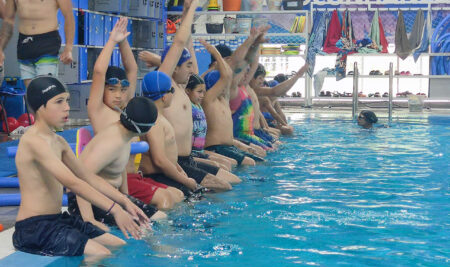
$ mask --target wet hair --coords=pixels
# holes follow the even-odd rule
[[[222,58],[225,58],[230,56],[234,53],[233,52],[227,45],[223,44],[220,44],[215,46],[219,53],[221,54]],[[211,54],[211,62],[209,66],[211,66],[216,60]]]
[[[195,89],[197,85],[204,84],[205,84],[205,81],[199,75],[195,74],[191,75],[188,82],[186,86],[186,89],[190,90],[194,90]]]
[[[121,111],[120,120],[121,124],[128,130],[139,134],[148,132],[155,122],[157,118],[158,112],[154,102],[149,99],[145,97],[134,97],[129,101],[127,105],[123,111]]]
[[[279,83],[281,83],[289,79],[288,78],[285,74],[279,73],[281,74],[277,74],[274,78],[274,80],[278,82]]]
[[[51,76],[40,76],[33,79],[30,83],[27,89],[26,96],[26,100],[30,108],[35,112],[43,105],[45,107],[46,103],[52,98],[62,93],[68,92],[66,86],[60,81],[56,78]]]
[[[371,123],[375,123],[379,120],[378,119],[375,113],[369,110],[364,110],[359,114],[362,114],[367,122]]]
[[[113,66],[109,66],[106,73],[106,80],[110,79],[111,78],[116,78],[120,80],[128,79],[127,78],[127,76],[125,70],[119,67]]]
[[[256,70],[254,75],[254,79],[255,79],[259,76],[261,75],[265,77],[266,76],[266,72],[265,68],[262,64],[258,64],[258,66]]]

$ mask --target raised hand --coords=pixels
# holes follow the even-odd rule
[[[161,58],[160,56],[155,54],[148,51],[141,51],[138,56],[140,60],[144,61],[145,62],[147,67],[157,67],[161,65]]]
[[[309,66],[309,64],[305,63],[299,70],[296,74],[296,75],[301,77],[307,70]]]
[[[115,41],[113,42],[119,43],[125,40],[130,34],[130,32],[127,32],[127,26],[128,22],[127,18],[121,17],[114,27],[110,34],[110,40]]]

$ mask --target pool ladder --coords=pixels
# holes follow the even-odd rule
[[[353,96],[352,108],[352,118],[356,120],[358,105],[358,85],[359,73],[358,69],[357,62],[354,62],[353,79],[353,91],[352,98]]]
[[[358,107],[358,87],[359,73],[358,69],[357,62],[354,62],[353,83],[353,93],[352,114],[352,118],[356,120],[357,113]],[[389,66],[389,90],[388,111],[388,119],[389,125],[390,125],[392,121],[393,95],[393,63],[391,62]]]
[[[393,104],[392,106],[393,96],[393,63],[391,62],[389,66],[389,93],[388,112],[388,121],[389,125],[391,124],[392,120],[392,112]]]

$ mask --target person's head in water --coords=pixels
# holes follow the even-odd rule
[[[27,89],[26,98],[29,107],[36,115],[36,121],[44,120],[46,124],[53,128],[61,128],[67,122],[70,110],[69,101],[69,93],[65,85],[55,77],[49,76],[39,76],[31,81]]]
[[[128,93],[127,95],[128,88],[129,90],[130,83],[127,77],[125,70],[121,68],[113,66],[109,66],[106,73],[105,80],[105,89],[103,98],[103,102],[111,109],[115,109],[115,107],[123,108],[126,104]]]
[[[197,105],[201,105],[201,104],[206,93],[205,81],[198,75],[194,74],[190,76],[189,80],[185,89],[186,93],[190,99],[193,104]]]
[[[171,83],[171,78],[166,74],[162,72],[157,71],[148,72],[144,77],[142,81],[142,95],[154,101],[161,101],[164,108],[169,107],[173,98],[174,90]]]
[[[364,128],[369,129],[367,128],[372,128],[372,125],[378,121],[378,119],[374,112],[373,112],[369,110],[364,110],[362,111],[361,111],[357,119],[358,125],[363,127]]]
[[[149,99],[145,97],[135,97],[130,100],[125,108],[121,110],[120,121],[123,126],[128,130],[136,135],[140,135],[144,134],[149,131],[154,124],[157,118],[158,114],[157,108],[153,102]]]
[[[180,58],[174,71],[172,77],[177,84],[185,84],[187,83],[190,76],[194,73],[193,70],[193,63],[190,52],[186,47],[182,51]],[[161,62],[163,62],[164,61],[166,56],[170,49],[169,45],[164,51],[161,57]]]
[[[265,86],[264,85],[264,84],[266,73],[265,67],[261,64],[258,64],[258,66],[253,77],[250,82],[250,86],[253,88],[257,88]]]

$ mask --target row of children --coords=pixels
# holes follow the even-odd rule
[[[77,159],[66,141],[52,130],[64,125],[69,115],[69,94],[66,88],[58,79],[51,76],[43,76],[32,79],[27,90],[27,102],[36,115],[36,123],[21,137],[16,156],[16,162],[22,198],[12,242],[18,250],[41,255],[108,255],[111,247],[123,245],[123,240],[109,233],[109,226],[118,226],[127,239],[129,233],[138,240],[149,225],[149,220],[165,218],[166,214],[160,210],[168,210],[183,199],[197,198],[207,191],[219,192],[229,190],[241,180],[229,171],[236,165],[254,165],[256,161],[263,161],[267,151],[277,149],[279,133],[292,133],[293,129],[289,125],[276,100],[277,96],[284,95],[305,71],[307,66],[302,67],[293,77],[270,88],[263,85],[265,72],[258,58],[260,44],[264,43],[268,27],[253,28],[248,38],[234,53],[225,47],[215,47],[201,41],[214,60],[206,73],[200,77],[191,38],[191,28],[198,0],[185,0],[182,21],[170,47],[166,49],[161,57],[146,52],[140,57],[159,69],[145,75],[142,84],[142,96],[134,98],[138,68],[127,40],[127,18],[121,18],[113,28],[109,39],[95,63],[87,112],[95,134]],[[149,143],[149,151],[143,154],[137,171],[134,157],[130,157],[131,142],[139,139]],[[124,69],[108,66],[115,45],[119,45]],[[69,193],[69,213],[60,213],[64,186]],[[268,124],[260,110],[273,114],[273,129]]]

